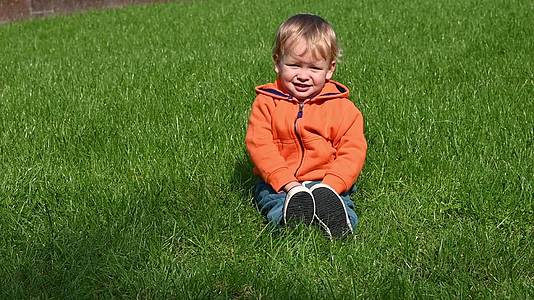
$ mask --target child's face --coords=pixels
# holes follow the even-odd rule
[[[317,95],[325,85],[326,80],[331,79],[335,69],[335,61],[328,61],[323,57],[318,58],[308,51],[307,52],[306,41],[296,41],[293,46],[293,50],[289,53],[283,56],[275,66],[275,70],[278,76],[279,81],[284,89],[292,96],[300,100],[310,99]]]

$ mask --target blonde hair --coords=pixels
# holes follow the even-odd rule
[[[281,24],[277,31],[274,43],[272,55],[275,64],[279,63],[282,57],[290,52],[295,42],[301,41],[305,41],[307,46],[306,52],[311,51],[312,55],[317,58],[322,57],[330,62],[338,60],[341,55],[341,50],[338,45],[336,35],[331,25],[325,20],[319,16],[310,14],[298,14],[291,17]]]

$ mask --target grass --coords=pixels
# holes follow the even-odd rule
[[[188,1],[79,14],[6,24],[0,27],[0,298],[530,298],[534,296],[534,71],[534,17],[534,7],[530,1],[449,1],[371,2],[327,1],[295,2],[231,1]],[[287,16],[302,11],[318,13],[334,23],[345,52],[334,78],[349,86],[353,100],[365,115],[369,150],[366,166],[359,180],[359,192],[353,195],[360,221],[357,233],[345,241],[328,242],[316,229],[271,230],[252,206],[250,189],[254,182],[243,141],[254,86],[274,79],[269,53],[275,29]]]

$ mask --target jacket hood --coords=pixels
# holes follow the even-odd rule
[[[342,84],[333,80],[327,80],[324,87],[319,94],[309,101],[324,100],[336,98],[347,98],[349,94],[348,88]],[[276,82],[262,85],[256,87],[256,93],[265,95],[273,98],[292,101],[297,99],[283,91],[280,87],[278,79]]]

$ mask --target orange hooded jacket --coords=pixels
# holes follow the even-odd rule
[[[278,82],[266,84],[256,87],[257,96],[252,106],[245,140],[248,152],[255,167],[253,171],[278,192],[288,183],[294,181],[318,180],[329,185],[339,193],[345,192],[354,184],[364,165],[367,147],[364,131],[362,114],[348,98],[348,88],[330,79],[316,97],[300,102],[280,89]]]

